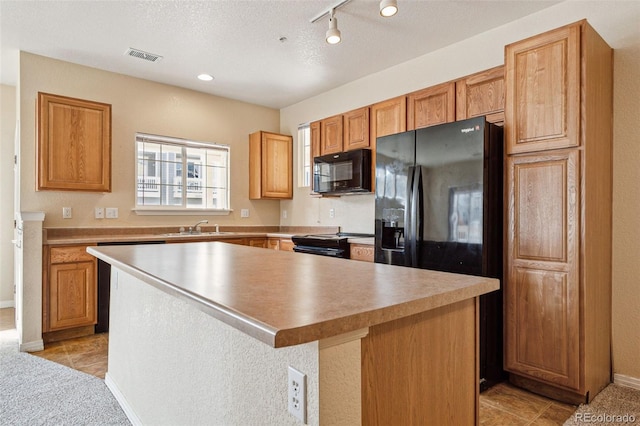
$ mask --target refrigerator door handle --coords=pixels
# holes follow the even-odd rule
[[[420,216],[421,212],[419,211],[421,203],[420,204],[421,190],[421,166],[415,166],[412,171],[411,188],[410,214],[411,216],[409,224],[411,238],[410,238],[412,250],[411,251],[411,266],[418,267],[418,255],[417,250],[419,233],[418,235]]]
[[[414,242],[415,238],[413,234],[413,227],[411,223],[414,219],[413,212],[413,186],[414,188],[413,180],[415,176],[415,166],[410,166],[407,175],[408,179],[407,186],[407,195],[406,199],[404,224],[405,252],[405,265],[412,265],[415,255]]]

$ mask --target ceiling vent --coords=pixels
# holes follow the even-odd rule
[[[138,49],[133,48],[129,48],[125,53],[125,55],[126,55],[142,59],[148,61],[152,62],[156,62],[163,58],[161,55],[159,55],[142,51]]]

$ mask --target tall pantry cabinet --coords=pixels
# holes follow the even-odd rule
[[[507,235],[505,259],[505,366],[513,383],[542,394],[573,403],[588,402],[610,382],[611,298],[612,160],[612,50],[585,20],[506,46],[506,102],[505,106]]]

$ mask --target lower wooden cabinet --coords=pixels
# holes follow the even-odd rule
[[[53,247],[48,250],[48,257],[45,261],[46,268],[43,297],[43,331],[47,332],[94,325],[97,321],[97,262],[95,258],[86,252],[86,245],[78,246]]]
[[[265,238],[247,238],[247,245],[253,247],[267,248],[267,239]]]
[[[507,285],[505,289],[506,317],[506,370],[518,372],[576,390],[580,390],[580,284],[578,263],[579,257],[579,162],[577,149],[550,153],[507,157],[508,213],[509,219]]]
[[[279,250],[284,251],[293,251],[294,244],[291,239],[287,238],[270,237],[268,240],[267,245],[269,249]]]
[[[375,246],[366,244],[350,244],[350,259],[355,260],[365,261],[372,262],[374,261],[374,254]]]

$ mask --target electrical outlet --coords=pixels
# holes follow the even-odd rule
[[[104,214],[104,208],[100,207],[96,207],[94,211],[95,212],[94,217],[97,219],[102,219],[105,217]]]
[[[304,424],[306,424],[306,375],[292,367],[288,365],[288,410],[292,415],[298,419]]]
[[[62,210],[62,215],[63,219],[71,219],[72,217],[72,208],[70,207],[63,207]]]
[[[241,218],[248,218],[249,216],[249,209],[241,209]]]
[[[113,219],[118,218],[118,208],[106,208],[106,218],[109,219]]]
[[[287,210],[283,210],[282,213],[282,217],[283,219],[287,219],[288,213],[287,215]]]
[[[331,218],[335,218],[335,209],[333,208],[332,207],[329,211],[329,217]]]

